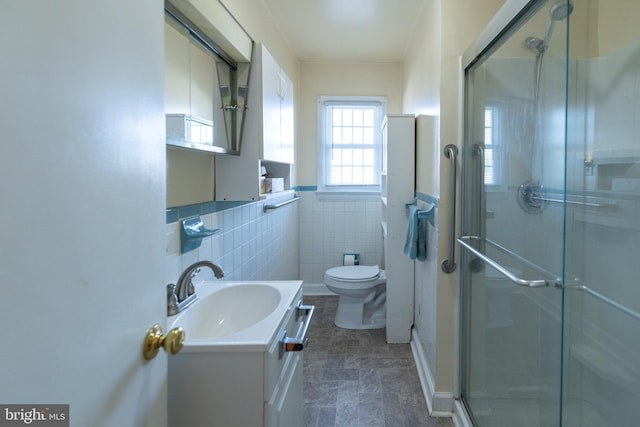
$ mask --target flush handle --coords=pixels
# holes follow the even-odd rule
[[[172,329],[164,336],[161,325],[155,324],[147,331],[143,346],[143,355],[146,360],[151,360],[156,357],[160,348],[163,348],[168,354],[173,355],[177,354],[183,347],[186,334],[182,327],[177,327]]]

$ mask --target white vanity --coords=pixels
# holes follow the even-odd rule
[[[169,319],[169,329],[181,326],[187,332],[183,350],[169,359],[169,426],[174,427],[299,427],[303,425],[302,352],[306,343],[306,335],[314,307],[302,305],[302,281],[227,282],[223,281],[209,281],[195,285],[200,299],[183,312]]]

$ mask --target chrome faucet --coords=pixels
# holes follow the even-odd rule
[[[169,316],[174,315],[185,309],[197,299],[197,295],[192,281],[199,273],[201,267],[209,267],[213,272],[217,280],[224,276],[223,270],[216,264],[206,260],[202,260],[194,263],[185,269],[179,277],[176,285],[170,283],[167,287],[168,291],[168,303],[167,307]]]

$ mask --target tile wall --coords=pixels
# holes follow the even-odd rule
[[[295,202],[274,210],[263,211],[263,201],[238,205],[230,204],[221,204],[216,207],[215,202],[200,206],[180,208],[180,212],[188,212],[189,215],[177,214],[174,209],[167,211],[166,240],[166,283],[175,283],[184,268],[197,261],[205,259],[212,261],[222,267],[225,273],[224,280],[290,280],[299,279],[299,202]],[[221,229],[219,233],[204,239],[200,248],[181,254],[180,243],[179,216],[192,216],[199,212],[206,228]],[[203,269],[200,276],[204,279],[214,279],[209,269]],[[206,212],[221,209],[213,212]]]
[[[360,253],[360,264],[377,264],[383,267],[383,245],[381,225],[381,205],[380,196],[330,198],[326,198],[313,191],[300,191],[300,269],[300,278],[305,282],[305,289],[323,283],[324,272],[329,268],[342,265],[343,253]]]

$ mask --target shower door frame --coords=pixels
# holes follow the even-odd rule
[[[460,122],[460,129],[462,153],[461,162],[464,155],[471,155],[464,152],[468,125],[467,104],[472,87],[467,79],[468,70],[475,64],[493,50],[498,48],[501,40],[511,32],[517,30],[519,24],[526,22],[528,16],[533,15],[546,4],[549,0],[507,0],[469,48],[464,52],[461,59],[462,77],[462,85],[460,114],[463,118]],[[460,268],[457,277],[457,314],[456,318],[458,322],[455,355],[456,368],[454,386],[455,410],[455,416],[462,426],[473,426],[467,407],[462,398],[462,383],[465,379],[466,366],[463,350],[469,339],[469,330],[464,324],[466,310],[468,309],[462,296],[465,277],[465,270]],[[463,215],[465,209],[463,195],[460,191],[461,216],[460,221],[464,223]],[[466,181],[467,168],[461,166],[461,187]],[[479,219],[481,223],[486,220],[486,212],[482,212]],[[467,255],[460,253],[460,264]],[[562,353],[557,356],[562,358]]]

